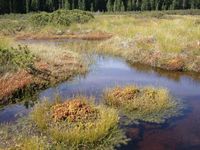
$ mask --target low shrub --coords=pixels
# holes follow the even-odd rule
[[[139,88],[135,86],[128,86],[123,88],[117,87],[105,91],[104,96],[105,102],[108,106],[112,106],[116,108],[119,108],[127,117],[132,119],[134,121],[145,121],[150,122],[161,123],[165,121],[167,119],[173,116],[176,116],[180,114],[179,102],[172,99],[167,90],[163,89],[155,89],[151,87],[143,88]]]
[[[35,14],[30,18],[30,22],[31,21],[33,25],[38,26],[44,26],[50,24],[55,25],[59,25],[68,26],[72,23],[83,23],[87,22],[93,18],[95,17],[91,14],[91,13],[79,10],[57,10],[52,13],[40,12],[42,13]]]
[[[10,147],[16,147],[16,145],[20,145],[20,147],[29,147],[37,149],[38,147],[41,149],[95,149],[113,149],[120,144],[125,144],[127,140],[125,136],[118,126],[119,120],[118,114],[116,110],[102,105],[98,106],[94,104],[84,97],[78,97],[67,101],[63,103],[60,102],[52,103],[46,101],[39,104],[34,108],[29,118],[22,121],[15,129],[10,136],[2,136],[4,133],[0,133],[1,137],[0,138],[0,145],[4,145],[3,143],[11,136],[12,141],[17,141],[18,144],[13,145],[11,143]],[[39,141],[39,145],[35,144]],[[21,132],[22,128],[24,130]]]
[[[35,57],[35,56],[31,54],[27,46],[23,47],[19,45],[18,48],[0,48],[0,74],[1,74],[5,72],[15,70],[19,68],[26,68],[32,64],[34,63]]]

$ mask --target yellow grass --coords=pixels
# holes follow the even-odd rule
[[[179,52],[185,48],[186,48],[188,44],[193,43],[197,43],[200,39],[200,25],[198,22],[199,19],[198,16],[171,16],[161,19],[149,17],[136,17],[133,15],[98,15],[94,21],[81,25],[73,25],[70,29],[75,31],[80,30],[78,31],[85,30],[98,30],[111,33],[122,38],[148,37],[151,36],[155,38],[156,42],[156,47],[160,50],[174,52]]]

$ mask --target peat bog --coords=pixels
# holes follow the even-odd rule
[[[0,115],[1,128],[0,133],[0,148],[7,149],[114,149],[200,149],[200,115],[198,107],[200,103],[200,69],[200,37],[199,10],[187,11],[174,11],[131,13],[94,13],[77,10],[58,10],[50,13],[44,12],[39,13],[2,15],[0,19],[0,65],[0,102],[1,106]]]

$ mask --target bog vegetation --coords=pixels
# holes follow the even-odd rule
[[[0,48],[0,73],[1,75],[7,72],[17,71],[18,69],[23,68],[27,68],[31,66],[34,62],[36,58],[33,54],[31,54],[29,49],[25,46],[25,47],[19,45],[17,48]]]
[[[30,21],[36,26],[43,26],[52,24],[53,25],[59,25],[68,26],[73,23],[83,23],[87,22],[92,19],[95,17],[91,14],[91,13],[79,10],[71,10],[73,11],[67,10],[58,10],[52,13],[48,13],[44,12],[35,14],[34,15],[30,17]]]
[[[112,89],[110,89],[104,92],[104,96],[105,102],[108,105],[116,108],[121,110],[128,118],[134,121],[142,121],[160,123],[164,122],[167,119],[171,118],[172,116],[176,116],[180,115],[181,106],[178,101],[174,100],[170,95],[167,90],[163,89],[157,89],[150,87],[141,88],[134,86],[128,86],[123,88],[119,87],[116,87]]]
[[[119,117],[117,111],[111,108],[102,105],[98,106],[92,103],[89,98],[83,97],[76,97],[76,98],[68,100],[63,103],[59,102],[51,103],[46,101],[36,105],[29,117],[19,122],[17,126],[13,127],[7,127],[7,130],[2,130],[0,133],[0,146],[3,147],[17,149],[17,148],[38,150],[36,149],[104,149],[114,149],[117,145],[122,144],[127,142],[127,139],[121,129],[119,129]]]
[[[108,40],[94,43],[95,42],[83,42],[78,45],[71,43],[66,45],[70,50],[90,51],[103,54],[107,54],[122,57],[130,63],[139,63],[161,68],[163,69],[177,71],[191,71],[200,72],[200,40],[200,30],[199,17],[197,16],[166,15],[161,13],[155,12],[144,13],[132,15],[104,15],[96,16],[96,21],[84,24],[81,28],[81,30],[88,30],[90,29],[99,31],[100,30],[112,34],[112,38]],[[79,26],[75,26],[71,27],[71,31],[80,31]]]

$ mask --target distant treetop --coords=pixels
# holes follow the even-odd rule
[[[0,0],[0,14],[9,13],[26,13],[36,11],[45,11],[50,12],[54,11],[58,9],[68,9],[66,10],[78,9],[90,11],[134,11],[155,10],[167,10],[188,9],[200,9],[200,0]]]

